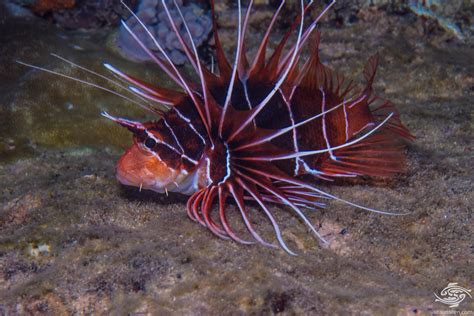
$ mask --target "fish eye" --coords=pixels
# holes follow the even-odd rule
[[[155,147],[156,143],[156,142],[153,138],[149,137],[145,140],[144,145],[149,149],[151,149]]]

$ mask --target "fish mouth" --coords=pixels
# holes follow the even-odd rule
[[[128,186],[138,187],[148,189],[156,186],[156,181],[154,181],[146,171],[146,166],[145,162],[141,159],[136,158],[144,158],[139,155],[137,155],[138,151],[134,148],[130,148],[119,160],[116,167],[116,179],[122,184]]]
[[[134,145],[119,159],[116,168],[116,179],[122,184],[128,186],[138,187],[141,189],[151,190],[160,193],[165,193],[165,187],[167,183],[167,178],[160,174],[159,170],[154,169],[155,164],[154,157],[141,154],[140,150]]]
[[[119,169],[117,169],[116,175],[116,179],[123,185],[128,186],[137,187],[141,189],[151,190],[160,193],[165,193],[165,188],[158,183],[157,181],[140,179],[135,175]]]
[[[117,168],[116,177],[117,180],[122,184],[128,186],[141,186],[139,181],[137,181],[128,173],[122,171],[121,169]]]

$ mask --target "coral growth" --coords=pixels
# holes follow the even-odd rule
[[[95,29],[117,25],[122,18],[129,16],[128,12],[120,0],[27,0],[8,0],[4,1],[0,1],[0,3],[5,2],[6,7],[11,14],[26,16],[31,12],[46,19],[51,22],[67,29]],[[127,5],[134,8],[140,0],[123,0]]]
[[[137,15],[146,26],[151,33],[163,47],[171,58],[175,64],[183,64],[186,58],[176,35],[173,30],[160,0],[142,0],[137,11]],[[182,0],[178,0],[177,2],[190,29],[194,42],[198,47],[204,44],[207,40],[211,31],[212,23],[208,14],[201,8],[195,4],[191,4],[184,6]],[[127,57],[137,60],[144,61],[149,59],[149,57],[126,30],[122,27],[118,36],[117,43],[123,54]],[[131,17],[127,23],[133,31],[151,50],[158,52],[158,49],[145,30],[135,18]],[[184,26],[178,12],[174,6],[173,1],[167,1],[170,13],[180,32],[187,41],[188,37],[185,34]]]
[[[69,9],[73,8],[76,4],[76,0],[35,0],[31,6],[31,10],[35,13],[41,15],[43,15],[49,12],[61,10],[65,9]]]
[[[460,28],[461,23],[457,23],[452,17],[458,12],[462,12],[462,2],[460,1],[427,0],[410,0],[408,4],[409,9],[414,13],[419,16],[436,21],[441,27],[447,31],[452,33],[458,38],[462,40],[465,36],[462,29]],[[472,30],[472,24],[471,27]]]
[[[117,0],[103,0],[99,1],[95,0],[81,0],[73,9],[61,11],[57,11],[53,13],[53,18],[56,23],[64,27],[72,29],[84,28],[87,29],[96,29],[98,28],[117,25],[123,16],[128,16],[125,7]],[[130,0],[125,1],[129,6],[133,7],[139,0]]]

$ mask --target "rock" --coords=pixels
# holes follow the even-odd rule
[[[150,0],[146,1],[142,1],[138,7],[136,14],[148,29],[146,29],[133,17],[126,21],[130,28],[135,34],[145,45],[149,49],[156,55],[161,56],[161,53],[155,42],[151,39],[149,34],[152,35],[170,57],[175,64],[183,64],[187,59],[183,49],[174,31],[164,8],[159,0]],[[195,4],[183,5],[182,1],[177,1],[192,36],[192,39],[197,48],[203,45],[207,42],[212,28],[212,24],[209,14]],[[144,61],[152,59],[140,46],[130,33],[122,25],[117,38],[117,44],[123,54],[127,57],[133,60]],[[168,0],[167,4],[174,23],[187,44],[190,45],[189,36],[183,23],[178,11],[174,6],[173,1]]]

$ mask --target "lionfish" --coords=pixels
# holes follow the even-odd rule
[[[122,184],[151,190],[162,193],[172,191],[190,196],[187,202],[187,215],[219,237],[245,244],[259,243],[271,247],[278,246],[263,239],[253,226],[245,201],[249,200],[256,203],[273,227],[279,246],[291,255],[296,255],[285,242],[278,224],[267,203],[283,204],[291,209],[323,243],[327,243],[301,209],[324,207],[323,201],[333,199],[364,210],[384,214],[395,214],[359,205],[321,190],[301,179],[301,175],[312,175],[316,179],[330,181],[336,178],[368,176],[377,177],[389,177],[403,170],[405,157],[401,139],[412,139],[412,135],[401,122],[393,104],[376,96],[372,87],[378,62],[378,54],[370,58],[364,69],[365,87],[360,88],[323,64],[318,54],[320,34],[316,29],[319,21],[335,2],[331,2],[308,27],[304,28],[304,18],[312,2],[305,4],[303,0],[299,2],[300,12],[270,56],[266,56],[269,37],[285,1],[281,2],[271,20],[252,62],[247,59],[245,37],[253,1],[251,0],[243,17],[241,1],[237,0],[238,18],[236,52],[233,61],[227,60],[219,38],[214,1],[210,0],[216,61],[218,70],[210,69],[200,60],[188,26],[175,0],[174,4],[186,31],[186,37],[179,32],[177,21],[173,20],[167,0],[161,1],[170,23],[190,63],[199,77],[199,82],[190,82],[171,61],[162,46],[133,11],[124,4],[148,34],[161,55],[157,57],[123,20],[122,25],[149,56],[179,86],[180,91],[154,86],[121,71],[109,64],[103,64],[113,74],[130,85],[126,86],[55,55],[54,56],[108,80],[131,93],[144,102],[138,102],[113,90],[61,74],[59,75],[91,85],[121,96],[144,107],[158,116],[156,120],[143,123],[102,113],[102,115],[133,132],[133,145],[122,155],[117,165],[117,178]],[[233,201],[252,240],[241,239],[227,219],[227,205]],[[300,61],[305,42],[313,41],[310,57],[304,61]],[[288,43],[293,32],[297,34],[293,44]],[[215,204],[218,213],[211,217]],[[51,72],[43,68],[26,64],[32,67]]]

